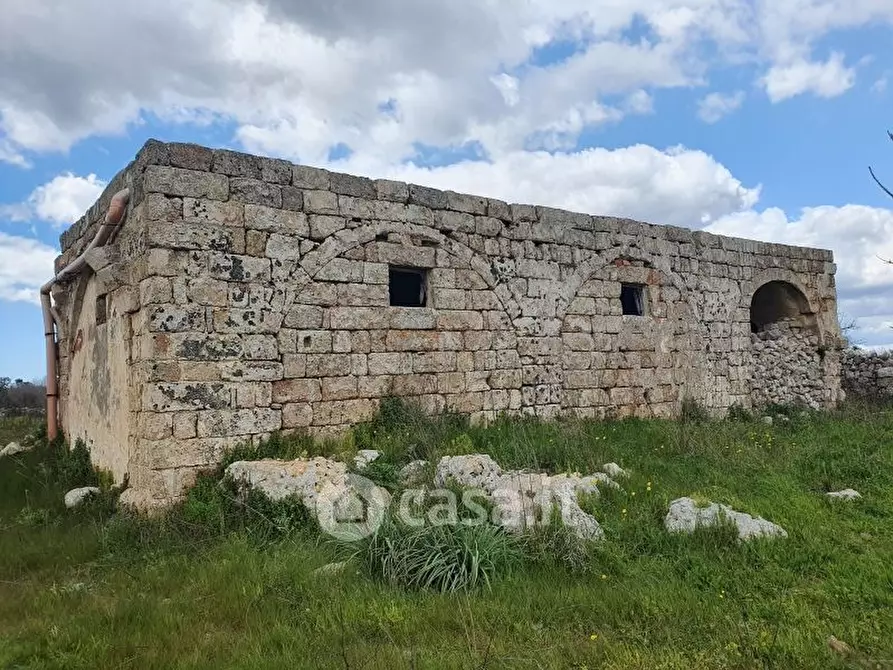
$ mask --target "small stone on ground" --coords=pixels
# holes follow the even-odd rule
[[[11,442],[5,447],[0,451],[0,457],[6,457],[16,455],[28,451],[31,447],[23,445],[17,442]]]
[[[613,479],[624,478],[629,478],[629,473],[614,462],[603,464],[602,468],[603,472]]]
[[[359,450],[354,459],[354,465],[359,469],[363,469],[382,456],[380,452],[376,450]]]
[[[71,490],[65,494],[64,501],[66,508],[71,509],[78,507],[88,498],[100,494],[100,489],[97,487],[82,487]]]
[[[847,501],[851,501],[862,498],[861,494],[853,489],[850,488],[834,492],[829,492],[825,494],[827,498]]]

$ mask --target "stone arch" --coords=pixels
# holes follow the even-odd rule
[[[803,328],[817,329],[816,317],[805,294],[793,284],[783,280],[771,280],[761,285],[752,295],[749,309],[751,328],[753,333],[761,332],[771,325],[781,322],[789,322]]]
[[[562,361],[562,412],[583,416],[626,415],[649,416],[672,416],[676,411],[686,384],[679,371],[687,373],[697,366],[683,364],[682,359],[690,356],[689,322],[693,310],[685,283],[670,267],[666,259],[656,258],[635,248],[616,248],[591,258],[581,265],[563,288],[565,304],[561,312]],[[622,282],[646,285],[649,307],[645,316],[623,316],[620,304],[620,286]]]
[[[826,404],[827,389],[824,378],[825,353],[822,344],[822,334],[814,307],[807,293],[792,274],[776,271],[762,274],[751,286],[756,288],[749,295],[749,309],[751,329],[750,374],[752,403],[757,407],[773,404],[804,405],[818,409]]]
[[[336,232],[296,263],[293,274],[300,285],[294,288],[291,303],[285,306],[280,336],[303,367],[286,367],[282,395],[284,428],[310,427],[317,432],[368,418],[376,409],[380,398],[390,395],[410,397],[431,414],[446,409],[469,414],[478,419],[492,419],[500,411],[520,411],[522,374],[517,339],[511,316],[512,297],[491,273],[489,263],[466,246],[430,228],[406,223],[378,222]],[[430,300],[424,307],[391,306],[388,293],[389,264],[426,269]]]

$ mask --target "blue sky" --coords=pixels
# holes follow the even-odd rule
[[[893,127],[893,4],[886,0],[797,0],[772,4],[758,0],[633,0],[624,7],[597,0],[533,0],[529,3],[403,0],[373,0],[360,4],[271,1],[233,5],[227,0],[160,0],[155,6],[124,0],[112,18],[101,0],[73,0],[61,9],[49,0],[10,0],[0,39],[0,126],[0,376],[36,378],[43,376],[42,329],[35,291],[50,275],[59,237],[149,137],[231,147],[377,177],[391,177],[503,198],[680,225],[759,239],[830,248],[836,253],[841,313],[857,322],[856,339],[868,347],[893,344],[893,268],[876,257],[893,257],[893,203],[870,181],[868,164],[893,187],[893,146],[884,131]],[[184,18],[172,29],[168,20],[173,11]]]

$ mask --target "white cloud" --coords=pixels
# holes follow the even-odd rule
[[[52,223],[57,227],[64,227],[80,218],[86,211],[100,196],[106,184],[94,174],[83,177],[68,172],[56,176],[50,181],[34,189],[26,201],[22,203],[0,205],[0,219],[4,218],[13,221],[26,221],[35,219]]]
[[[10,235],[0,232],[0,300],[11,301],[22,301],[38,303],[39,288],[52,277],[54,260],[58,251],[36,239]]]
[[[80,0],[61,4],[48,0],[6,0],[0,36],[0,141],[8,147],[0,155],[21,162],[24,151],[62,150],[90,135],[120,133],[147,112],[178,123],[225,119],[236,124],[238,138],[250,148],[318,163],[337,142],[393,162],[412,157],[415,143],[443,146],[479,141],[490,153],[509,152],[528,146],[531,137],[543,140],[542,146],[567,147],[587,127],[650,111],[650,95],[659,88],[699,86],[711,69],[756,62],[770,69],[765,81],[774,100],[808,90],[834,96],[851,84],[852,72],[837,55],[823,63],[812,59],[812,44],[831,31],[877,21],[893,21],[893,4],[869,0],[792,0],[783,4],[742,0],[528,0],[455,1],[371,0],[367,2],[190,0],[120,1],[111,15],[104,0]],[[538,67],[529,62],[535,49],[556,40],[577,40],[581,49],[562,62]],[[647,38],[633,42],[623,32],[641,22],[651,27]]]
[[[333,164],[333,168],[354,173],[388,177],[440,188],[479,194],[514,202],[533,203],[604,215],[626,216],[653,222],[695,227],[754,205],[759,197],[760,187],[746,187],[722,165],[704,152],[675,147],[663,152],[645,144],[612,150],[596,148],[572,153],[557,153],[518,151],[504,154],[494,161],[466,161],[442,167],[427,168],[409,164],[394,166],[356,155],[345,161]]]
[[[92,204],[98,199],[107,184],[92,173],[83,178],[69,172],[57,176],[47,183],[36,188],[29,197],[28,203],[35,216],[42,221],[49,221],[58,227],[72,223],[81,217]]]
[[[835,52],[824,62],[812,62],[800,59],[789,64],[772,67],[761,81],[771,101],[775,103],[809,92],[819,97],[830,98],[840,96],[855,84],[855,69],[845,66],[843,54]]]
[[[745,100],[745,94],[742,90],[727,94],[716,92],[711,93],[707,95],[698,102],[698,115],[700,119],[709,124],[715,123],[725,116],[739,109]]]
[[[879,95],[885,93],[888,87],[889,82],[888,77],[885,75],[875,81],[872,85],[870,90],[874,93],[879,94]]]

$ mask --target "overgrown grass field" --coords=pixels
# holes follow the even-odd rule
[[[425,419],[397,403],[389,403],[373,423],[356,428],[345,442],[316,444],[303,437],[277,438],[257,449],[244,449],[227,459],[324,453],[349,457],[356,449],[375,448],[385,453],[369,472],[381,484],[396,488],[398,468],[416,458],[435,461],[443,454],[489,452],[502,466],[588,473],[613,460],[633,473],[622,489],[586,503],[605,529],[606,539],[594,547],[584,546],[557,530],[517,539],[488,529],[473,535],[408,536],[398,530],[353,548],[328,542],[297,507],[257,499],[238,501],[212,475],[201,481],[185,503],[161,518],[146,519],[115,511],[110,493],[76,512],[65,512],[61,497],[68,488],[100,481],[85,465],[85,453],[50,445],[0,462],[0,668],[752,668],[893,668],[893,408],[849,406],[831,415],[793,413],[771,426],[751,419],[543,423],[509,418],[487,427],[471,427],[455,416]],[[776,522],[789,531],[788,539],[739,544],[728,529],[701,530],[693,536],[669,536],[661,526],[670,500],[685,495],[717,501]],[[380,555],[394,550],[471,558],[476,579],[452,593],[425,587],[408,561],[384,570]],[[35,428],[28,420],[0,421],[0,446]],[[855,503],[829,502],[822,494],[851,486],[864,495]],[[320,575],[313,570],[353,554],[346,571]],[[831,635],[852,649],[842,654],[828,648]]]

